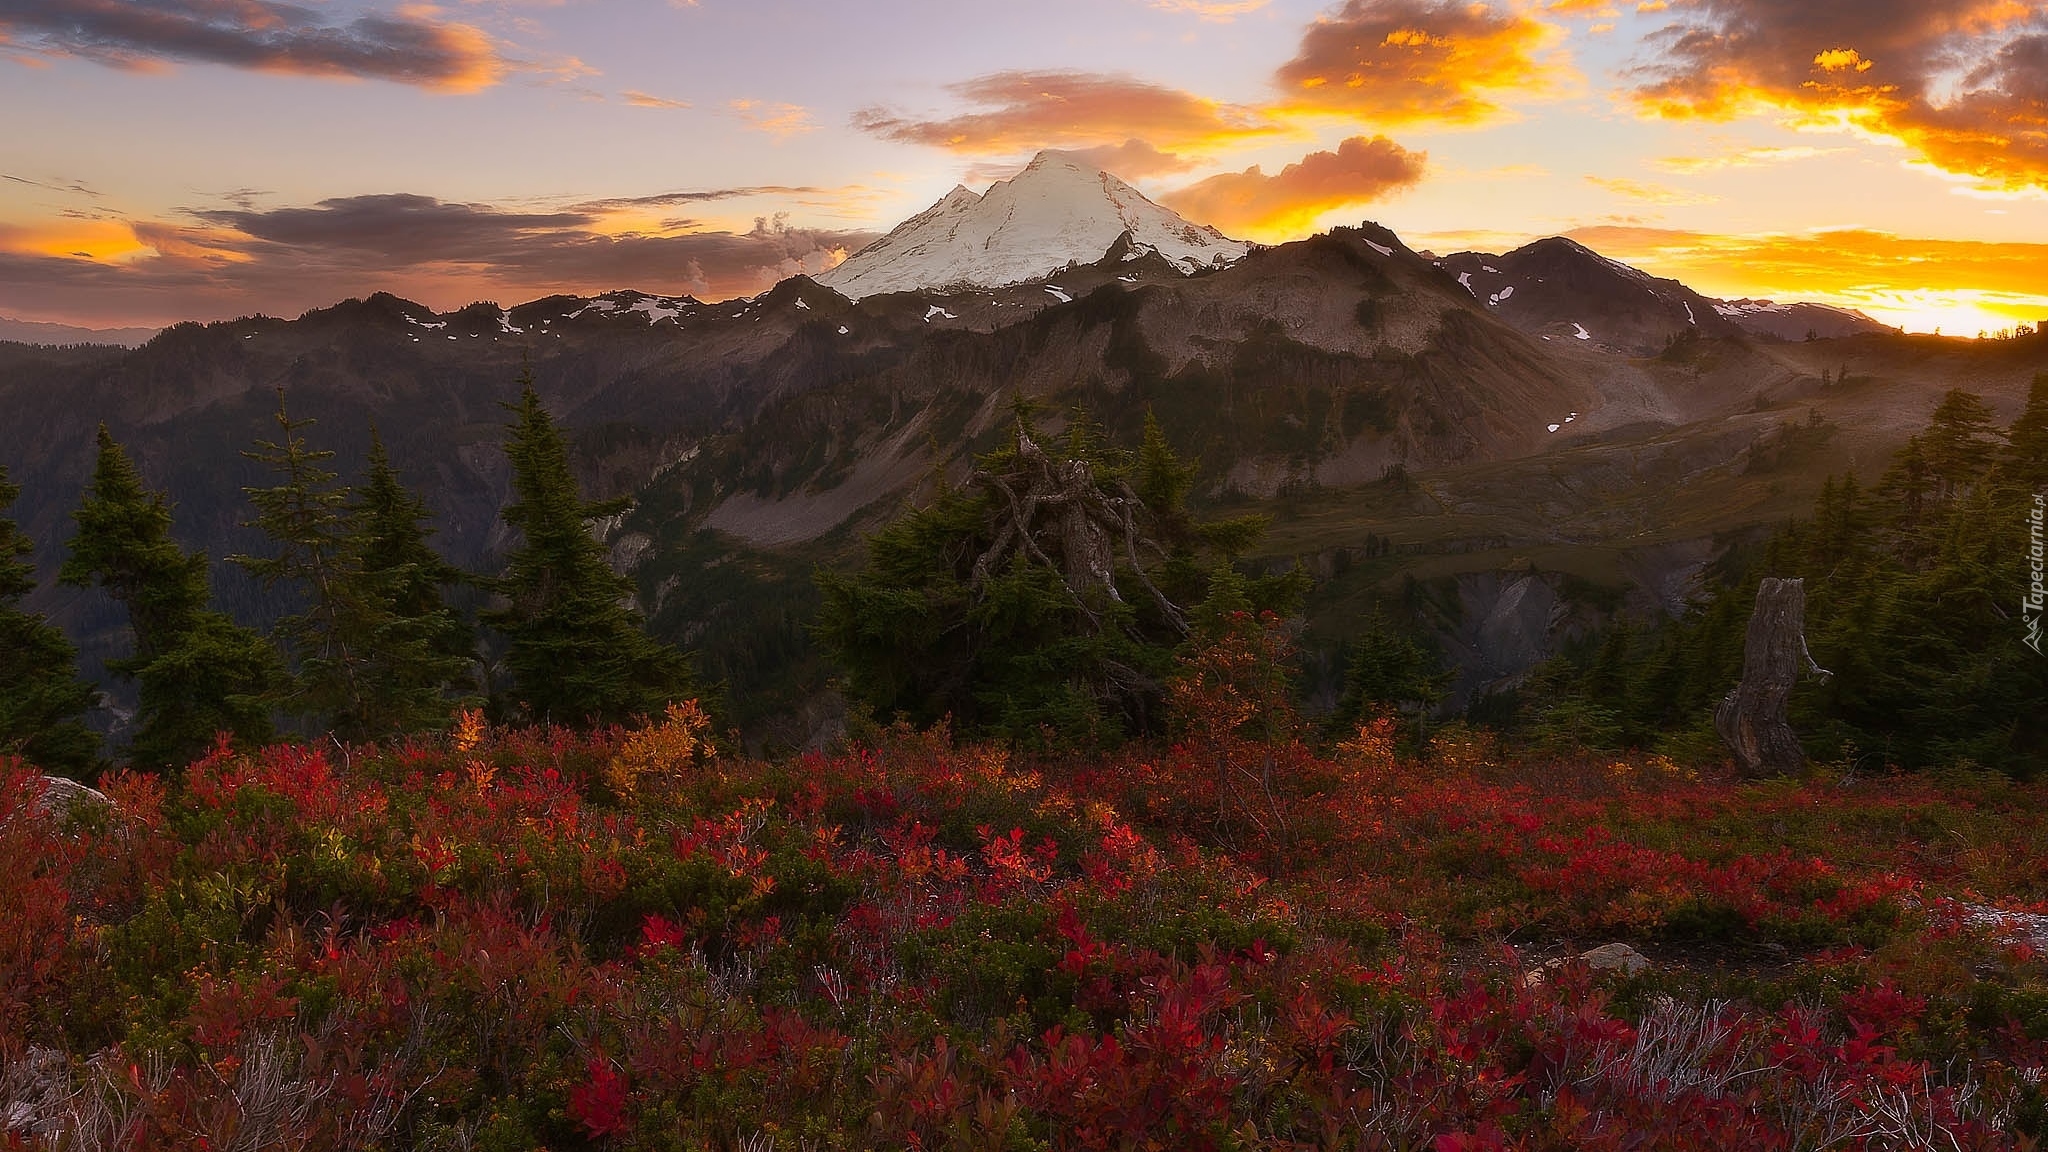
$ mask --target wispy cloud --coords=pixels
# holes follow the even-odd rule
[[[688,109],[692,107],[690,102],[660,97],[636,90],[627,89],[620,95],[623,102],[631,106],[653,109],[666,109],[673,110]]]
[[[964,155],[1009,156],[1045,148],[1129,148],[1134,139],[1158,157],[1173,156],[1176,165],[1181,153],[1207,151],[1226,144],[1275,135],[1286,130],[1258,110],[1206,98],[1187,91],[1123,75],[1076,71],[1007,71],[983,76],[950,87],[972,110],[951,115],[919,116],[877,106],[860,109],[853,118],[855,127],[889,140],[933,146]]]
[[[176,63],[210,63],[260,71],[310,76],[379,79],[454,93],[490,86],[512,67],[489,36],[473,26],[442,20],[431,6],[409,5],[388,13],[371,12],[344,23],[329,23],[318,9],[272,0],[7,0],[0,4],[0,41],[21,52],[88,59],[120,68],[145,69]]]
[[[1584,178],[1587,183],[1625,198],[1659,206],[1676,206],[1712,203],[1720,199],[1715,196],[1673,188],[1668,186],[1620,177],[1606,177],[1589,175]]]
[[[737,99],[730,102],[729,107],[732,112],[754,129],[768,134],[779,140],[815,131],[818,127],[812,120],[808,109],[798,104],[764,102],[751,99]]]
[[[1842,153],[1849,149],[1806,146],[1761,146],[1738,149],[1709,156],[1672,156],[1652,161],[1653,166],[1668,172],[1685,175],[1716,171],[1757,167],[1797,161]]]
[[[1272,0],[1149,0],[1152,7],[1166,11],[1194,15],[1205,20],[1219,22],[1229,22],[1237,17],[1266,8]]]

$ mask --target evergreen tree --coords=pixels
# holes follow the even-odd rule
[[[694,677],[684,655],[646,635],[636,613],[626,605],[633,586],[609,567],[603,545],[590,533],[589,521],[621,511],[621,502],[585,503],[572,470],[566,444],[534,390],[529,369],[519,403],[509,406],[515,417],[506,446],[513,473],[514,500],[502,516],[523,537],[496,586],[508,603],[485,616],[509,640],[506,659],[521,712],[533,719],[558,723],[617,722],[660,714],[668,703],[692,694]]]
[[[2020,496],[2030,499],[2034,494],[2048,492],[2048,372],[2035,375],[2030,387],[2027,401],[2020,415],[2007,431],[2007,445],[2000,466],[2000,475]]]
[[[1959,389],[1951,389],[1940,401],[1922,438],[1928,469],[1940,484],[1940,494],[1944,499],[1951,498],[1980,481],[1996,457],[2001,439],[1993,413],[1980,397]]]
[[[243,489],[258,515],[247,525],[260,529],[275,546],[275,555],[264,557],[242,555],[229,557],[270,588],[290,584],[304,599],[304,610],[281,618],[272,635],[294,664],[292,681],[275,689],[271,699],[289,713],[314,716],[316,724],[351,737],[362,736],[368,707],[364,677],[369,634],[379,626],[380,605],[366,596],[351,553],[346,510],[348,491],[336,484],[337,474],[325,466],[335,453],[310,448],[302,432],[315,422],[290,418],[281,388],[274,418],[280,432],[278,441],[258,441],[257,449],[242,454],[277,473],[276,485]]]
[[[365,479],[348,511],[352,526],[351,547],[367,591],[381,603],[384,613],[378,630],[372,635],[366,677],[371,698],[381,702],[384,730],[398,732],[438,726],[451,714],[451,693],[462,683],[475,660],[476,636],[461,614],[448,604],[443,589],[463,583],[465,577],[430,547],[429,512],[423,500],[407,489],[389,459],[380,435],[373,426]]]
[[[263,638],[207,607],[210,594],[205,556],[185,553],[170,535],[171,513],[162,495],[149,491],[123,449],[101,425],[94,477],[75,516],[79,528],[59,580],[77,587],[98,587],[127,609],[134,650],[130,657],[109,663],[109,669],[138,682],[140,702],[137,731],[128,749],[134,763],[159,767],[175,765],[205,750],[220,732],[248,743],[269,739],[273,731],[262,696],[283,674],[274,651]]]
[[[0,516],[0,755],[17,755],[45,771],[83,778],[91,776],[98,756],[99,738],[83,723],[83,715],[97,703],[97,691],[75,675],[76,650],[62,632],[40,615],[22,611],[21,600],[36,588],[34,567],[27,561],[33,546],[11,518]],[[12,506],[21,489],[9,481],[5,467],[0,465],[0,513]]]
[[[379,440],[373,440],[368,485],[360,497],[336,483],[337,475],[324,465],[334,453],[310,448],[302,432],[314,422],[290,418],[281,391],[276,416],[281,438],[244,454],[276,472],[277,485],[244,489],[258,513],[253,523],[275,544],[274,556],[232,558],[270,586],[288,584],[304,598],[304,610],[279,620],[274,635],[295,663],[295,676],[272,697],[288,711],[312,717],[316,725],[350,739],[370,739],[440,726],[452,710],[449,690],[467,665],[460,623],[441,601],[439,587],[453,573],[425,546],[424,508],[398,481]]]
[[[1450,677],[1436,653],[1396,626],[1377,606],[1367,618],[1361,632],[1347,650],[1344,687],[1335,716],[1341,724],[1353,725],[1383,711],[1416,717],[1418,723],[1442,700],[1449,686]]]
[[[913,508],[867,540],[867,567],[860,574],[818,573],[823,600],[816,633],[853,695],[879,711],[930,724],[950,715],[960,731],[1033,744],[1093,745],[1164,731],[1166,686],[1178,671],[1177,655],[1194,634],[1212,639],[1226,617],[1267,609],[1291,610],[1301,595],[1301,574],[1219,582],[1235,550],[1257,535],[1258,521],[1236,521],[1219,528],[1196,522],[1184,505],[1194,477],[1150,420],[1135,461],[1106,447],[1081,415],[1057,450],[1049,453],[1021,405],[1010,443],[977,459],[973,481],[963,488],[941,483],[925,506]]]

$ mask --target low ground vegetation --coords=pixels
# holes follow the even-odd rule
[[[1102,1149],[2026,1148],[2041,1134],[2048,1039],[2047,920],[2048,788],[1980,774],[1846,775],[1754,784],[1695,774],[1657,757],[1503,756],[1488,736],[1451,728],[1406,753],[1389,717],[1320,752],[1254,715],[1259,685],[1226,645],[1180,679],[1181,738],[1106,754],[1026,757],[931,730],[882,730],[835,753],[766,761],[719,753],[694,706],[633,729],[490,728],[473,712],[447,734],[384,745],[221,747],[177,773],[104,776],[106,800],[47,810],[42,775],[15,760],[0,776],[0,1142],[15,1148]],[[1628,942],[1653,962],[1632,976],[1567,959],[1606,942]]]

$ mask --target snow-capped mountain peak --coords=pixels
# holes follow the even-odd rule
[[[962,186],[816,280],[853,299],[881,293],[966,286],[995,287],[1039,279],[1070,266],[1098,261],[1128,232],[1130,246],[1155,252],[1186,273],[1236,261],[1251,249],[1210,227],[1196,225],[1150,200],[1127,183],[1070,153],[1044,150],[1014,178],[994,184],[981,196]]]

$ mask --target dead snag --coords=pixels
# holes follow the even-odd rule
[[[1766,578],[1761,582],[1754,612],[1746,633],[1743,678],[1715,710],[1715,730],[1734,752],[1744,776],[1795,773],[1805,764],[1803,750],[1787,718],[1788,699],[1803,667],[1824,680],[1831,674],[1817,665],[1808,650],[1803,630],[1804,602],[1803,580]]]

